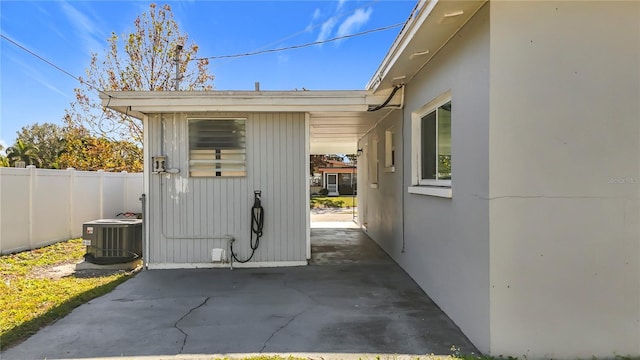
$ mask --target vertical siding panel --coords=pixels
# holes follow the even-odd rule
[[[307,197],[309,196],[309,189],[307,186],[307,178],[309,173],[306,144],[307,129],[305,125],[306,114],[301,114],[299,120],[299,128],[298,132],[300,137],[298,146],[299,154],[299,164],[301,168],[300,173],[299,196],[300,196],[297,208],[302,209],[298,217],[298,236],[300,239],[301,248],[300,253],[300,258],[306,260],[307,252],[307,226],[306,228],[308,213]]]
[[[298,114],[291,114],[288,130],[289,136],[292,139],[289,143],[288,148],[290,153],[289,156],[289,160],[291,165],[291,169],[288,182],[289,184],[287,196],[288,203],[291,208],[295,207],[296,192],[298,180],[298,176],[297,175],[299,167],[296,161],[298,150],[296,146],[298,141],[299,135],[296,131],[297,127]],[[291,213],[288,217],[288,234],[292,250],[291,259],[298,258],[299,246],[299,240],[295,231],[296,214]]]
[[[236,207],[236,217],[234,220],[234,227],[230,234],[234,236],[236,240],[235,246],[236,244],[235,252],[239,254],[240,245],[242,242],[244,229],[243,224],[246,215],[243,210],[245,205],[245,194],[252,185],[251,181],[245,181],[236,183],[236,191],[238,203]],[[251,177],[254,172],[253,167],[256,162],[253,158],[253,150],[247,152],[247,176]],[[247,134],[252,134],[255,129],[251,128],[247,128]],[[249,164],[249,158],[253,159]],[[247,142],[250,142],[249,138],[247,138]]]
[[[149,248],[151,253],[149,257],[148,261],[161,261],[161,252],[160,245],[163,240],[160,235],[159,230],[159,226],[162,222],[160,215],[160,209],[162,205],[160,202],[160,189],[157,176],[151,174],[149,179],[150,185],[150,194],[147,194],[147,200],[149,203],[150,214],[146,214],[147,219],[143,219],[150,222],[149,228],[150,232],[149,237],[150,241]],[[148,123],[149,129],[144,130],[149,132],[150,150],[150,155],[156,154],[159,150],[159,135],[160,119],[162,115],[158,114],[156,115],[150,115]]]
[[[309,219],[308,206],[309,208],[308,198],[310,195],[307,179],[309,172],[309,168],[308,164],[309,160],[308,155],[309,153],[307,148],[308,144],[305,139],[308,135],[309,130],[306,126],[306,115],[302,114],[300,121],[300,128],[299,132],[301,137],[299,145],[300,153],[300,165],[302,168],[301,174],[300,193],[301,198],[300,199],[299,208],[303,209],[300,215],[299,234],[301,239],[302,249],[300,255],[302,259],[307,259],[307,226]]]
[[[280,121],[281,123],[281,139],[287,139],[287,141],[280,141],[280,156],[281,162],[286,170],[282,174],[280,191],[281,189],[281,209],[280,213],[281,219],[281,231],[286,240],[286,246],[282,248],[282,256],[287,259],[291,259],[292,244],[290,240],[290,235],[288,231],[288,216],[286,216],[286,207],[282,206],[282,205],[287,203],[289,190],[291,169],[289,160],[290,160],[291,155],[288,151],[291,140],[289,140],[289,130],[290,114],[287,113],[282,116]]]
[[[287,140],[282,137],[282,119],[285,114],[279,113],[272,115],[271,120],[272,134],[273,141],[272,154],[273,154],[268,176],[273,197],[272,224],[271,238],[273,245],[270,254],[272,259],[286,259],[281,256],[282,247],[286,246],[283,242],[286,236],[283,232],[281,225],[282,217],[282,208],[281,204],[283,195],[281,190],[283,173],[287,170],[283,167],[284,161],[280,150],[283,142]]]
[[[264,190],[261,180],[263,176],[266,157],[266,137],[265,135],[267,126],[264,120],[260,115],[255,113],[250,115],[253,131],[254,129],[254,139],[253,137],[255,147],[253,153],[253,158],[255,162],[254,167],[254,172],[252,175],[252,186],[248,187],[245,192],[243,219],[241,238],[246,239],[249,235],[250,227],[247,227],[247,231],[244,230],[250,220],[251,198],[251,194],[253,190]]]
[[[282,204],[282,203],[287,201],[288,189],[289,183],[290,183],[288,174],[291,170],[289,166],[289,161],[290,155],[288,152],[288,146],[290,142],[288,135],[288,130],[289,114],[283,114],[285,115],[280,117],[280,132],[282,140],[280,143],[280,163],[284,166],[284,171],[281,171],[280,176],[281,180],[279,185],[280,194],[279,201],[280,208],[279,213],[281,221],[280,231],[285,239],[286,246],[283,247],[281,252],[283,257],[286,259],[291,259],[291,245],[290,237],[287,230],[288,224],[288,218],[285,213],[286,209]]]
[[[184,214],[184,206],[186,205],[186,201],[184,201],[184,194],[180,192],[181,190],[177,184],[175,177],[171,175],[167,175],[166,178],[172,189],[174,198],[172,202],[174,211],[172,220],[176,234],[183,234],[187,233]],[[166,148],[170,158],[169,165],[173,161],[179,159],[178,144],[175,144],[175,139],[179,138],[182,123],[180,114],[175,114],[173,118],[171,136]],[[185,242],[177,239],[171,239],[170,243],[172,248],[174,248],[174,262],[182,262],[186,261],[184,253]]]
[[[273,114],[260,114],[261,120],[261,135],[265,141],[261,153],[261,157],[260,180],[261,178],[260,188],[264,194],[266,202],[264,209],[265,211],[265,222],[267,222],[266,217],[270,214],[269,226],[265,225],[265,235],[267,235],[265,240],[273,242],[273,219],[275,218],[273,209],[276,197],[272,183],[273,180],[271,174],[274,169],[273,165],[276,155],[273,151],[274,143],[274,138],[273,133],[274,129],[273,120]],[[267,155],[271,153],[271,157]]]
[[[299,135],[295,130],[297,129],[298,114],[291,114],[288,126],[288,133],[291,140],[288,145],[289,155],[289,160],[291,164],[291,169],[289,173],[287,192],[288,207],[295,208],[296,191],[297,187],[298,179],[297,173],[299,168],[296,161],[298,152],[300,151],[297,146]],[[289,213],[288,220],[288,235],[292,250],[291,260],[297,258],[297,254],[299,251],[299,240],[295,231],[295,225],[298,211],[294,213]]]
[[[286,259],[292,259],[292,253],[295,248],[295,244],[291,240],[291,233],[289,230],[289,216],[287,216],[286,212],[289,202],[289,194],[291,190],[291,175],[295,172],[291,166],[292,165],[291,158],[293,156],[290,152],[292,138],[290,137],[291,128],[292,114],[289,113],[284,116],[283,120],[282,137],[289,140],[280,142],[282,149],[281,157],[286,169],[286,174],[283,174],[282,179],[282,187],[281,185],[282,197],[281,206],[283,206],[280,216],[282,216],[282,231],[286,237],[287,241],[287,246],[282,250]]]
[[[280,198],[279,194],[277,190],[277,185],[280,181],[279,176],[282,170],[281,168],[282,160],[279,151],[281,139],[279,136],[279,121],[282,114],[276,114],[276,116],[271,119],[270,126],[272,132],[268,135],[274,139],[273,143],[269,151],[271,151],[273,160],[269,169],[270,170],[267,175],[269,180],[269,191],[271,195],[272,202],[271,207],[270,234],[272,241],[278,241],[279,245],[277,249],[274,249],[273,255],[276,257],[280,257],[279,252],[281,246],[283,246],[283,236],[277,236],[281,234],[280,225],[280,216],[278,202]]]
[[[306,239],[300,229],[304,221],[304,214],[306,214],[306,210],[302,201],[303,195],[303,190],[306,183],[304,175],[304,163],[302,160],[305,154],[304,143],[305,134],[304,133],[304,114],[297,114],[294,131],[296,140],[294,145],[295,161],[295,190],[293,203],[293,207],[302,210],[295,213],[294,233],[293,234],[298,250],[295,258],[303,258],[306,254],[305,247]]]
[[[296,240],[299,244],[299,249],[298,258],[304,259],[306,256],[306,237],[305,233],[306,215],[305,202],[304,200],[306,193],[305,189],[306,185],[306,178],[308,171],[305,167],[305,156],[306,152],[305,145],[305,114],[299,114],[297,121],[297,128],[296,132],[298,140],[296,146],[297,160],[296,160],[298,169],[296,173],[297,181],[295,208],[302,209],[302,211],[296,213]]]
[[[198,216],[201,223],[202,232],[201,235],[211,234],[213,231],[213,226],[211,220],[213,216],[212,211],[212,202],[214,197],[211,183],[205,179],[197,179],[200,183],[202,193],[198,195],[203,199],[201,206],[201,214]],[[201,242],[198,247],[198,251],[203,252],[206,245]]]
[[[277,175],[280,171],[280,163],[279,154],[275,151],[280,140],[279,138],[275,139],[275,134],[277,131],[277,119],[280,115],[279,113],[274,117],[270,117],[268,123],[268,128],[271,130],[264,134],[268,137],[269,145],[264,151],[272,153],[272,160],[267,168],[264,169],[267,182],[265,189],[268,193],[268,197],[270,201],[268,209],[271,214],[269,218],[269,227],[268,232],[270,242],[279,241],[281,246],[281,240],[276,240],[275,237],[277,233],[277,221],[280,217],[276,212],[276,202],[278,197],[275,191],[275,183],[277,183]],[[277,248],[270,255],[275,257]]]
[[[292,175],[294,179],[294,190],[292,200],[292,207],[301,210],[294,213],[292,217],[293,222],[292,227],[292,232],[293,240],[296,245],[297,252],[295,258],[300,259],[303,252],[304,247],[303,245],[305,240],[300,234],[299,230],[301,222],[301,215],[305,212],[303,207],[300,206],[301,190],[304,183],[304,178],[300,176],[303,170],[303,165],[300,160],[304,151],[303,146],[300,146],[300,140],[304,138],[304,134],[301,130],[301,125],[304,121],[304,117],[303,114],[296,114],[294,121],[293,134],[294,141],[293,145],[294,161],[294,171]]]
[[[173,224],[171,220],[173,213],[173,204],[170,200],[172,192],[168,184],[164,175],[157,175],[161,184],[162,194],[164,198],[165,206],[163,207],[164,213],[162,228],[165,234],[170,236],[173,235]],[[166,150],[167,137],[170,137],[170,132],[172,124],[172,119],[173,115],[164,116],[162,125],[164,136],[161,140],[161,147],[159,150],[158,154],[163,153],[163,146]],[[173,249],[169,249],[170,239],[165,239],[162,245],[162,249],[165,255],[165,261],[172,262],[173,260]]]
[[[164,234],[169,236],[173,235],[173,225],[171,221],[173,213],[173,209],[172,207],[173,203],[170,199],[172,194],[172,190],[164,175],[156,175],[159,180],[162,193],[164,206],[163,207],[163,223],[161,224],[161,228]],[[173,115],[169,114],[163,117],[163,123],[161,125],[163,129],[164,137],[160,140],[161,146],[157,154],[160,154],[165,152],[163,148],[166,148],[167,141],[165,140],[170,136],[170,132]],[[162,249],[166,256],[164,256],[166,261],[171,261],[172,253],[168,247],[168,243],[172,240],[166,239],[163,242]]]
[[[271,163],[269,155],[269,149],[273,142],[273,137],[269,135],[269,131],[273,129],[271,124],[272,118],[271,114],[265,113],[256,113],[254,116],[260,127],[260,132],[257,134],[260,139],[259,157],[260,165],[256,168],[257,172],[255,176],[259,179],[252,190],[258,190],[262,191],[263,207],[265,215],[264,236],[261,240],[262,244],[258,254],[261,261],[269,259],[269,254],[272,240],[270,221],[268,217],[273,216],[270,209],[273,204],[273,197],[274,195],[269,186],[269,172],[271,168]],[[251,208],[252,200],[249,200],[248,204],[250,213],[252,212]],[[249,218],[250,223],[253,220]]]
[[[207,180],[201,179],[205,185],[207,189],[206,214],[208,215],[203,220],[206,224],[206,234],[211,234],[214,230],[214,223],[213,221],[214,217],[215,201],[214,203],[215,198],[214,183],[208,179]]]
[[[227,194],[228,196],[227,189],[227,179],[217,179],[220,186],[220,191],[218,199],[218,202],[220,206],[220,211],[218,216],[220,220],[220,224],[216,231],[216,235],[226,232],[227,226],[226,227],[227,215],[227,209],[228,203]]]
[[[284,114],[277,114],[273,120],[273,131],[272,135],[275,143],[272,150],[274,163],[273,172],[269,177],[274,195],[273,217],[275,226],[272,232],[272,238],[280,243],[278,247],[274,252],[276,256],[282,259],[286,259],[282,252],[283,248],[287,246],[286,241],[286,235],[282,226],[283,218],[282,214],[283,210],[281,206],[282,195],[281,187],[283,183],[283,174],[286,170],[283,166],[285,159],[282,155],[282,148],[283,144],[286,140],[282,135],[282,126]]]
[[[185,227],[183,213],[184,213],[183,208],[185,202],[182,200],[183,194],[179,193],[179,188],[176,184],[175,178],[170,175],[166,175],[165,178],[172,190],[173,197],[172,201],[173,207],[173,215],[171,218],[174,228],[174,234],[185,234]],[[174,142],[180,131],[180,127],[181,120],[179,114],[175,114],[172,121],[171,131],[170,136],[165,148],[170,158],[169,164],[173,161],[180,158],[179,157],[176,151],[178,147]],[[184,242],[176,239],[172,239],[168,242],[174,250],[174,262],[183,262],[183,247]]]

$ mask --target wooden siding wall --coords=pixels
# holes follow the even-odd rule
[[[150,145],[150,155],[167,155],[167,168],[180,170],[178,174],[150,175],[150,213],[148,217],[150,224],[150,253],[149,260],[150,264],[193,263],[211,263],[211,248],[226,248],[226,241],[215,237],[229,234],[236,238],[234,249],[241,259],[249,257],[250,216],[254,190],[261,190],[265,217],[264,234],[252,262],[269,262],[306,261],[306,195],[305,181],[307,173],[305,157],[305,113],[292,113],[192,114],[151,114],[149,123]],[[188,167],[188,131],[187,120],[191,117],[231,117],[246,118],[247,162],[247,175],[243,177],[215,178],[190,178]]]

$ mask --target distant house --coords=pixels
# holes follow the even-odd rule
[[[357,164],[359,224],[422,288],[444,310],[481,351],[488,354],[536,358],[570,358],[640,356],[640,65],[640,2],[492,1],[439,1],[420,1],[364,91],[250,92],[114,92],[103,98],[103,105],[143,119],[145,130],[145,191],[148,195],[146,227],[147,263],[155,268],[211,266],[210,249],[222,246],[217,238],[224,234],[236,235],[239,255],[248,256],[249,211],[254,190],[261,190],[269,224],[265,226],[264,243],[248,266],[304,265],[310,256],[309,229],[309,154],[361,153]],[[167,166],[155,172],[154,159]]]
[[[322,187],[328,190],[328,196],[350,195],[354,195],[357,188],[357,175],[356,166],[352,163],[347,163],[340,161],[332,160],[328,160],[325,167],[320,167],[317,169],[320,174],[322,181]]]

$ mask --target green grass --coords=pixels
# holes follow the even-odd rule
[[[14,345],[24,340],[45,326],[65,316],[78,306],[94,298],[107,293],[129,278],[132,273],[119,272],[101,276],[77,277],[73,275],[59,278],[51,278],[43,275],[47,268],[58,265],[76,263],[82,259],[85,249],[80,238],[37,249],[0,257],[0,345],[4,348]]]
[[[335,197],[312,197],[310,203],[312,208],[349,208],[357,206],[357,197],[347,196],[339,196]]]

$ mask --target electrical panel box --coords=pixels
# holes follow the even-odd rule
[[[113,263],[130,261],[142,257],[142,219],[104,219],[87,222],[83,224],[83,242],[87,247],[85,258],[89,261],[93,260],[99,262],[108,262]]]

